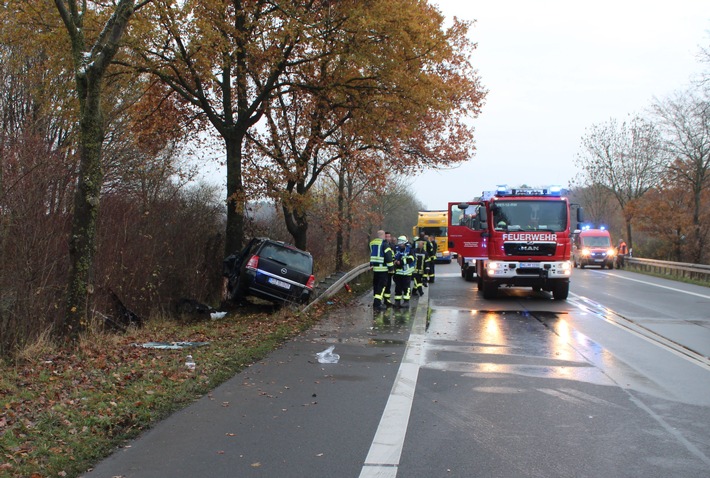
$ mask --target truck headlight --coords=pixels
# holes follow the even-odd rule
[[[502,269],[502,264],[498,262],[494,261],[489,261],[486,267],[489,275],[493,275],[495,274]]]

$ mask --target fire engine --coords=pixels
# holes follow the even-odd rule
[[[554,300],[565,300],[568,295],[572,264],[570,260],[572,248],[570,228],[570,204],[559,187],[544,188],[523,188],[509,189],[505,186],[499,186],[496,191],[486,192],[478,199],[470,202],[449,203],[449,250],[457,253],[462,277],[470,281],[477,277],[478,287],[486,300],[496,297],[499,286],[513,286],[531,287],[536,291],[544,290],[552,292]],[[577,207],[577,221],[582,222],[582,209]]]

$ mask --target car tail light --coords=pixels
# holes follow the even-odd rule
[[[251,269],[255,270],[258,268],[259,256],[255,255],[254,255],[252,256],[251,256],[246,266],[247,269]]]
[[[308,280],[305,287],[311,290],[313,289],[315,282],[315,276],[313,275],[311,275]]]

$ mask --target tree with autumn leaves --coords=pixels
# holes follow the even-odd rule
[[[180,2],[163,0],[119,0],[110,4],[69,0],[31,0],[17,5],[3,4],[3,20],[27,46],[41,37],[33,35],[40,31],[56,48],[44,52],[58,71],[70,72],[77,106],[62,107],[69,124],[76,123],[79,172],[73,208],[73,226],[69,242],[71,262],[63,334],[74,339],[85,328],[92,280],[99,206],[102,194],[108,183],[121,188],[120,176],[104,176],[112,168],[106,155],[110,144],[119,145],[121,154],[110,155],[114,161],[132,150],[157,153],[140,133],[132,145],[121,146],[119,136],[111,135],[110,123],[132,100],[147,105],[171,105],[154,109],[152,119],[167,126],[149,129],[158,136],[178,124],[191,124],[222,138],[227,175],[227,215],[225,249],[228,253],[240,247],[245,235],[244,211],[247,200],[266,197],[279,202],[294,240],[300,244],[306,233],[310,191],[325,170],[368,172],[364,177],[370,185],[383,184],[389,174],[402,174],[463,161],[473,155],[473,135],[462,116],[476,116],[485,96],[469,58],[473,45],[466,40],[468,25],[457,22],[445,30],[441,14],[426,3],[417,1],[321,1],[209,0]],[[181,118],[172,122],[161,119],[161,115]],[[133,171],[142,172],[137,162]]]
[[[0,143],[0,208],[2,224],[0,239],[3,266],[0,316],[2,327],[1,351],[21,345],[26,338],[51,330],[73,342],[88,325],[88,308],[103,307],[92,294],[112,280],[98,275],[111,267],[106,265],[100,272],[95,266],[99,241],[99,210],[106,195],[138,196],[137,185],[142,185],[143,198],[155,200],[156,190],[164,189],[165,180],[177,172],[172,152],[185,134],[180,107],[159,93],[160,86],[123,74],[113,62],[123,49],[122,41],[130,17],[147,2],[119,2],[109,5],[87,2],[34,0],[25,2],[5,2],[0,8],[3,86],[12,94],[3,98]],[[130,271],[131,278],[142,275],[140,271]],[[26,280],[13,274],[27,274]],[[139,237],[140,229],[130,234]],[[149,214],[144,206],[141,213]]]
[[[470,158],[474,151],[472,130],[463,120],[477,115],[485,94],[469,61],[473,47],[466,38],[467,25],[456,21],[449,29],[442,29],[443,17],[436,9],[423,2],[404,0],[397,2],[340,2],[331,8],[319,26],[312,49],[316,60],[300,63],[284,75],[284,80],[264,106],[265,127],[248,132],[248,161],[244,170],[252,179],[252,196],[264,195],[281,205],[288,229],[297,247],[306,248],[311,190],[323,173],[333,166],[364,170],[370,186],[385,187],[392,176],[407,176],[427,168],[456,164]]]
[[[466,40],[467,25],[458,22],[445,32],[442,28],[443,17],[430,5],[415,0],[399,0],[394,3],[377,0],[277,2],[273,1],[204,1],[196,2],[154,1],[140,21],[142,35],[131,42],[133,57],[125,63],[140,72],[157,76],[193,107],[224,141],[227,176],[227,218],[225,254],[239,249],[244,239],[244,213],[247,200],[269,197],[281,205],[287,225],[297,246],[305,248],[310,190],[330,163],[356,158],[360,161],[387,161],[406,173],[470,159],[473,149],[471,128],[465,125],[461,116],[477,114],[485,95],[468,60],[472,47]],[[380,154],[353,154],[370,149],[378,150]],[[359,137],[357,142],[343,142],[354,133]]]

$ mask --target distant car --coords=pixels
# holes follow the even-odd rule
[[[278,304],[290,302],[308,303],[315,283],[313,272],[313,259],[311,254],[286,243],[265,238],[253,238],[239,254],[231,255],[224,260],[223,273],[228,279],[228,300],[237,303],[243,302],[246,296],[255,296]]]
[[[610,235],[608,231],[603,229],[586,229],[575,233],[573,252],[573,261],[575,267],[598,266],[601,268],[607,267],[613,269],[616,252],[612,245]]]

